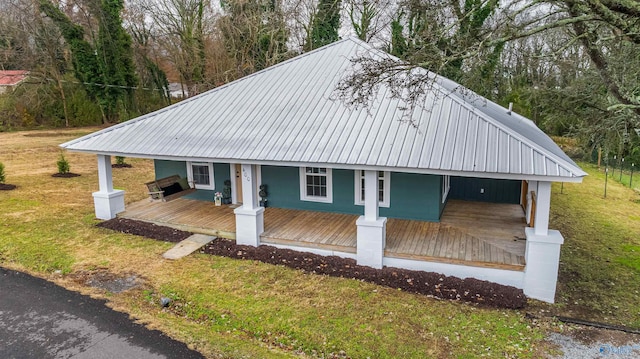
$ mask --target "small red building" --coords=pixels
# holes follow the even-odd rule
[[[0,95],[10,90],[13,90],[14,87],[18,85],[28,77],[28,71],[24,70],[2,70],[0,73]]]

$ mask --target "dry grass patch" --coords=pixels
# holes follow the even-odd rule
[[[66,153],[72,171],[82,176],[73,178],[51,178],[59,153],[58,144],[95,129],[49,131],[42,135],[32,132],[0,133],[0,157],[12,182],[19,186],[17,190],[0,192],[0,265],[42,276],[84,293],[108,299],[111,306],[132,315],[139,320],[189,344],[209,357],[251,358],[275,358],[305,355],[317,357],[387,358],[462,357],[531,357],[543,334],[527,320],[521,312],[485,309],[463,304],[438,300],[353,280],[312,275],[280,266],[197,254],[178,261],[163,260],[161,255],[171,244],[96,228],[91,193],[97,189],[96,156]],[[144,183],[153,177],[153,163],[147,160],[127,159],[133,168],[114,169],[114,185],[127,191],[127,203],[145,198]],[[117,294],[87,285],[77,276],[106,270],[113,277],[134,275],[141,279],[140,287]],[[157,303],[161,297],[169,297],[174,300],[167,309]]]

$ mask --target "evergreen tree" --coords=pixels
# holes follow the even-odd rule
[[[84,30],[82,26],[75,24],[56,6],[48,0],[40,0],[40,8],[59,28],[71,51],[75,77],[83,83],[88,94],[91,98],[97,100],[103,112],[103,122],[117,122],[120,117],[120,109],[126,113],[128,108],[133,105],[133,88],[137,83],[130,37],[123,28],[120,14],[124,6],[123,0],[90,0],[89,5],[90,12],[98,21],[98,32],[94,44],[89,43],[85,38]]]
[[[1,161],[0,164],[0,184],[4,184],[6,180],[5,169],[4,165]]]
[[[399,20],[396,19],[391,22],[391,47],[389,52],[393,55],[398,57],[403,58],[407,51],[407,40],[403,34],[403,27]]]
[[[316,13],[312,24],[312,28],[304,50],[309,51],[315,49],[339,40],[339,36],[338,31],[340,27],[340,20],[341,0],[320,0],[318,4]]]

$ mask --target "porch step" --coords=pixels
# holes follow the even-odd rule
[[[208,243],[217,238],[218,237],[199,234],[194,234],[180,242],[168,251],[163,254],[163,257],[166,259],[176,260],[186,256],[194,252]]]

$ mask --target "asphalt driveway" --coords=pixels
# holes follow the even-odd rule
[[[148,329],[141,325],[133,323],[126,314],[114,311],[105,306],[105,302],[67,290],[52,283],[23,273],[7,270],[0,267],[0,358],[57,358],[90,358],[94,359],[107,358],[203,358],[202,354],[188,349],[185,344],[174,340],[158,331]]]

